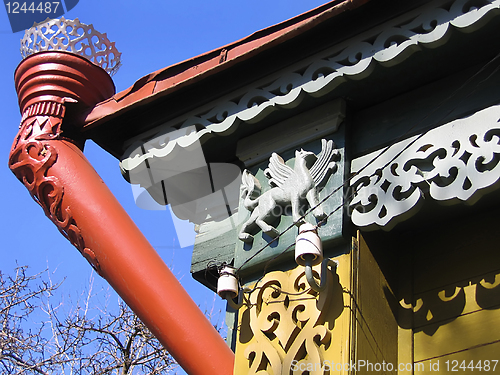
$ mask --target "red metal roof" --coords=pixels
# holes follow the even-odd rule
[[[295,37],[343,12],[354,9],[366,3],[371,0],[335,0],[281,23],[256,32],[240,40],[214,50],[159,70],[141,78],[130,87],[116,94],[111,98],[96,105],[90,113],[85,117],[85,127],[93,127],[134,107],[145,104],[161,96],[167,95],[182,87],[193,84],[209,76],[273,47],[278,44]]]

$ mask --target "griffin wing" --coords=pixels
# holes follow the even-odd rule
[[[268,168],[263,172],[269,179],[269,184],[272,186],[282,187],[285,182],[290,176],[294,174],[293,169],[286,165],[281,157],[275,153],[270,156]]]
[[[261,192],[261,186],[259,182],[249,171],[245,169],[242,175],[242,184],[240,188],[241,192],[241,198],[246,198],[248,197],[255,198],[259,196]]]
[[[338,152],[335,148],[336,146],[332,140],[328,140],[322,139],[322,150],[313,166],[309,169],[316,186],[320,185],[328,174],[336,171],[337,167],[335,160],[336,160],[338,156]]]

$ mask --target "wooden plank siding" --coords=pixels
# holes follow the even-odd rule
[[[359,232],[351,256],[353,260],[353,278],[354,286],[350,288],[355,297],[354,336],[354,346],[353,361],[359,365],[362,363],[367,365],[359,367],[357,374],[371,373],[367,363],[374,364],[391,363],[394,367],[393,371],[384,371],[376,373],[389,374],[396,374],[398,331],[396,319],[391,304],[391,299],[394,299],[393,294],[384,276],[361,234]]]
[[[472,369],[455,367],[456,371],[452,371],[452,364],[460,366],[463,360],[465,365],[481,365],[484,360],[495,361],[500,359],[500,254],[498,243],[498,225],[491,215],[479,216],[460,220],[453,225],[445,226],[430,232],[425,240],[414,241],[412,245],[413,303],[412,329],[413,333],[413,362],[422,365],[415,368],[415,374],[431,372],[431,363],[434,368],[433,373],[472,373]],[[500,373],[500,366],[496,366],[495,373]]]

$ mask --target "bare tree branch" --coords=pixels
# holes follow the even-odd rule
[[[129,308],[125,303],[121,302],[113,309],[94,307],[91,282],[89,289],[79,301],[64,304],[60,297],[54,297],[60,284],[53,283],[48,272],[27,276],[27,267],[18,267],[12,276],[0,272],[0,373],[15,375],[40,374],[146,374],[165,374],[171,372],[177,365],[170,355]],[[34,325],[34,321],[42,322]]]
[[[123,301],[112,307],[99,305],[93,290],[93,275],[90,281],[88,290],[83,293],[78,301],[64,301],[57,291],[61,284],[53,282],[48,271],[32,275],[26,275],[27,267],[17,267],[11,276],[0,271],[0,372],[11,375],[46,374],[85,374],[100,375],[167,374],[173,372],[177,366],[173,358]],[[205,312],[210,320],[214,321],[215,314],[213,308]],[[221,325],[218,321],[213,325],[220,333]]]

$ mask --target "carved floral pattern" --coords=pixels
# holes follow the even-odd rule
[[[286,374],[295,366],[300,367],[301,363],[311,363],[320,364],[324,363],[323,352],[329,345],[331,341],[331,331],[326,323],[332,311],[332,303],[339,303],[333,300],[332,293],[334,286],[334,272],[328,273],[327,289],[319,294],[310,289],[306,280],[303,267],[298,267],[290,272],[270,272],[259,282],[259,286],[250,296],[250,306],[246,312],[250,314],[249,323],[253,336],[252,340],[246,348],[244,354],[248,362],[248,374]],[[316,366],[315,370],[308,374],[313,375],[324,375],[329,371],[323,367]]]
[[[369,165],[351,180],[351,185],[356,194],[350,204],[352,211],[352,220],[355,225],[362,227],[380,226],[389,229],[409,214],[414,212],[426,193],[435,200],[451,202],[462,201],[472,204],[478,200],[482,194],[496,187],[500,177],[500,106],[494,106],[478,112],[467,118],[456,120],[423,134],[392,145],[372,163],[368,164],[381,150],[353,161],[353,172],[356,172],[366,165]]]
[[[63,236],[71,242],[89,262],[98,273],[100,273],[99,263],[93,251],[86,247],[80,230],[72,215],[70,207],[63,205],[64,188],[57,177],[49,174],[49,170],[57,162],[58,156],[57,149],[49,142],[60,138],[62,121],[65,111],[64,105],[56,102],[40,102],[29,107],[24,111],[19,132],[14,142],[9,159],[9,167],[16,176],[25,186],[34,200],[43,208],[45,214],[57,227]]]

